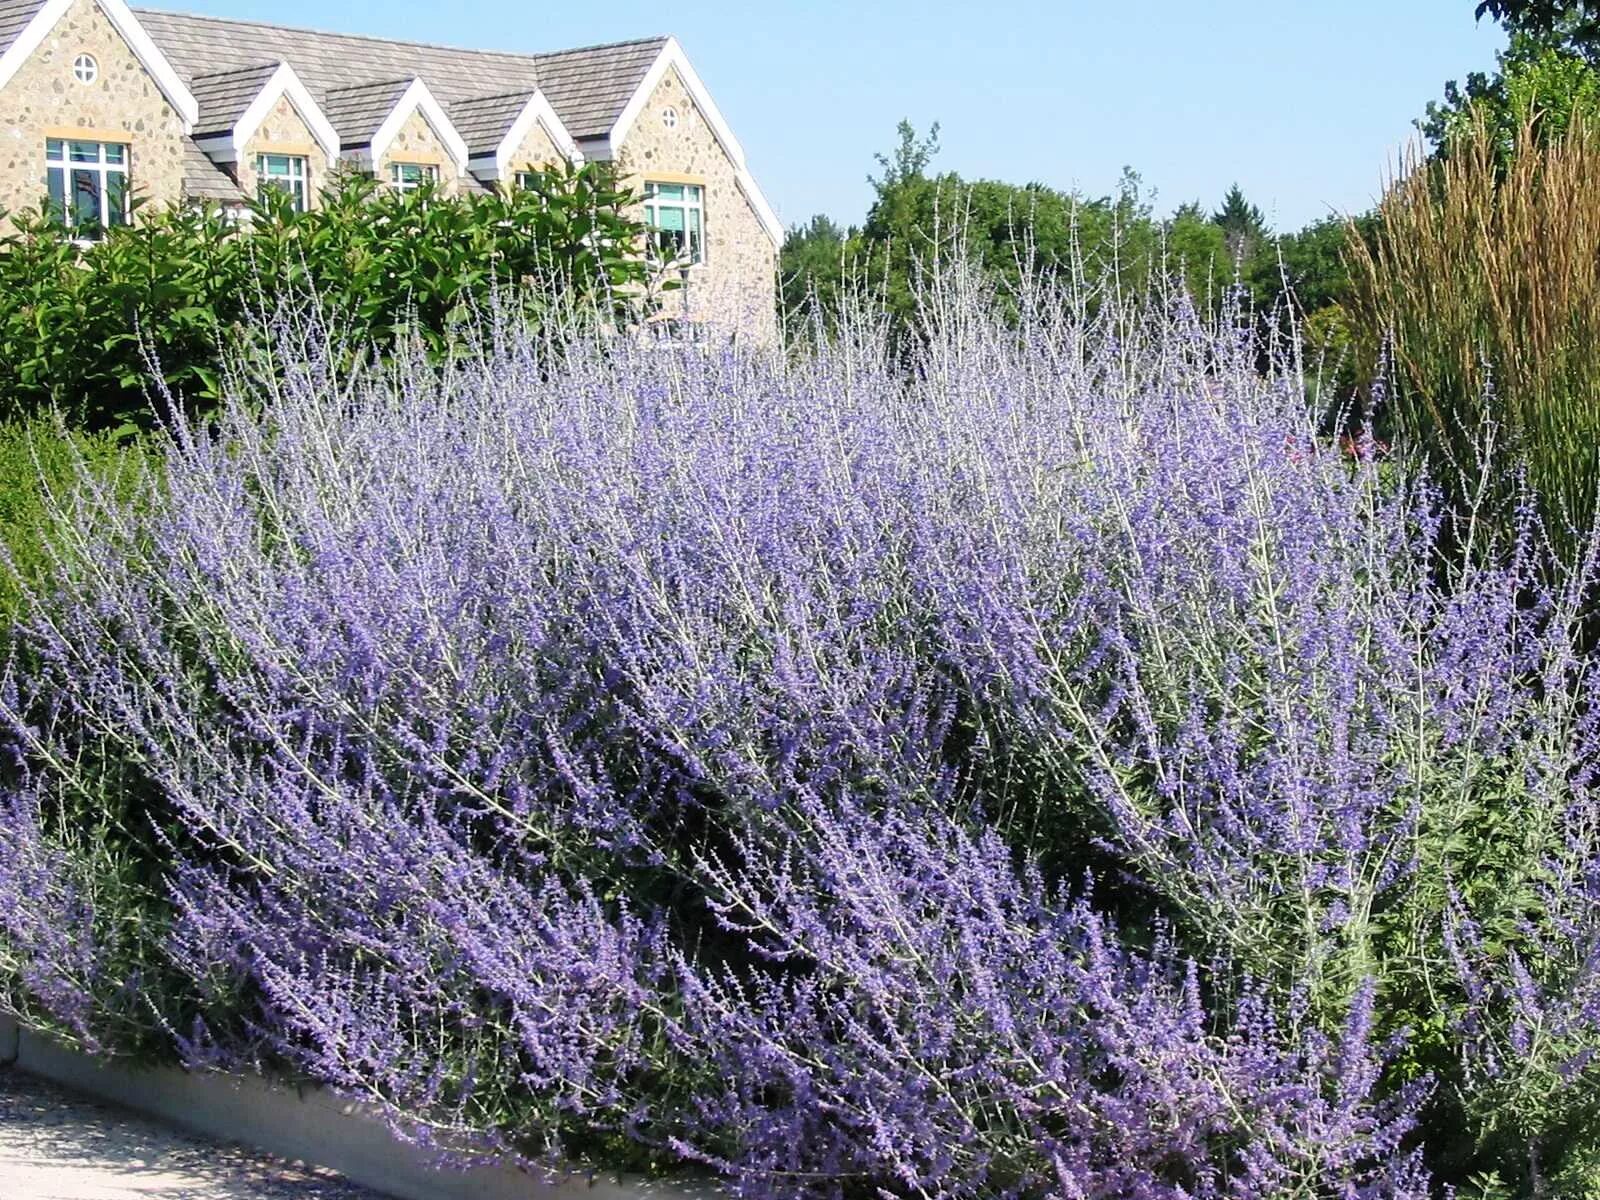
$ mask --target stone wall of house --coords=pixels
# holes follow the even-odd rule
[[[768,340],[776,334],[776,249],[737,180],[736,169],[675,69],[665,72],[617,154],[617,164],[628,182],[637,189],[647,180],[700,183],[704,188],[705,262],[690,268],[686,308],[692,319]],[[669,310],[684,303],[680,293],[668,297]]]
[[[0,90],[0,208],[12,211],[34,210],[46,193],[45,139],[80,133],[85,140],[116,140],[130,145],[130,182],[135,194],[160,205],[180,199],[185,138],[181,116],[171,107],[157,84],[94,0],[77,0],[21,68]],[[81,84],[73,75],[73,61],[84,52],[95,57],[99,74],[93,83]]]
[[[516,172],[531,169],[540,169],[566,161],[564,155],[541,123],[535,122],[508,161],[506,183],[514,183]]]
[[[240,160],[235,167],[235,176],[245,194],[253,197],[257,191],[256,156],[265,153],[297,155],[307,159],[309,207],[316,207],[319,191],[329,183],[330,161],[305,121],[288,96],[280,96],[269,114],[247,144]]]
[[[379,161],[374,166],[376,177],[381,182],[388,183],[390,163],[435,164],[439,169],[438,173],[440,189],[443,194],[455,195],[462,181],[457,173],[457,166],[448,149],[420,109],[414,109]]]

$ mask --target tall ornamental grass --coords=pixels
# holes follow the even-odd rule
[[[1202,322],[1181,297],[1142,304],[1033,289],[1002,320],[968,275],[935,279],[922,299],[926,352],[908,369],[864,319],[807,356],[544,348],[491,329],[480,357],[343,375],[338,340],[285,322],[283,373],[236,381],[215,426],[180,426],[138,496],[86,478],[50,525],[55,570],[31,586],[0,688],[0,1006],[85,1047],[312,1079],[379,1106],[442,1159],[709,1171],[745,1197],[1425,1197],[1432,1186],[1576,1195],[1592,1182],[1600,1008],[1595,893],[1600,874],[1592,662],[1573,647],[1585,574],[1559,574],[1531,509],[1500,557],[1447,568],[1435,490],[1377,460],[1371,439],[1322,440],[1292,361],[1261,375],[1246,324]]]
[[[1400,438],[1425,459],[1466,508],[1486,492],[1502,528],[1512,522],[1515,468],[1522,466],[1541,499],[1553,534],[1570,550],[1580,545],[1593,516],[1600,475],[1600,322],[1600,146],[1591,123],[1576,113],[1564,128],[1544,129],[1546,117],[1528,115],[1510,142],[1480,115],[1452,133],[1437,158],[1410,161],[1380,201],[1370,238],[1350,238],[1356,321],[1371,349],[1387,346],[1396,385],[1386,404]],[[1495,444],[1495,478],[1482,478],[1480,449]]]

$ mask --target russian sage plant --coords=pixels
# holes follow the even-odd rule
[[[1534,522],[1504,560],[1442,563],[1434,492],[1370,445],[1320,437],[1292,360],[1261,373],[1249,336],[1174,299],[1133,304],[1039,291],[1012,299],[1006,323],[957,271],[928,287],[922,355],[909,365],[863,322],[795,361],[761,350],[693,352],[537,345],[497,327],[476,357],[342,374],[350,358],[315,327],[284,321],[280,377],[239,376],[215,424],[178,427],[142,489],[83,479],[46,536],[54,569],[30,574],[0,697],[7,818],[0,854],[0,1003],[101,1051],[159,1039],[192,1066],[249,1066],[321,1082],[373,1103],[443,1159],[710,1169],[742,1196],[1412,1197],[1492,1171],[1521,1184],[1583,1176],[1596,1031],[1592,674],[1572,635],[1588,578],[1551,576]]]

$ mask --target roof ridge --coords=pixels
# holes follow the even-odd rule
[[[375,80],[350,84],[335,88],[325,89],[325,94],[329,96],[351,91],[392,87],[402,84],[409,85],[421,79],[420,75],[413,74],[393,77],[389,79]]]
[[[227,69],[196,75],[192,77],[191,83],[200,81],[220,78],[233,75],[242,75],[259,72],[269,68],[275,71],[287,61],[279,57],[253,65]]]
[[[534,52],[526,56],[533,58],[544,58],[567,54],[579,53],[655,43],[665,43],[673,38],[673,34],[656,34],[656,35],[590,44],[547,51]]]
[[[493,100],[506,99],[526,96],[530,97],[539,93],[541,89],[537,87],[531,88],[522,88],[480,95],[473,95],[453,102],[453,106],[458,106],[481,103]]]
[[[528,60],[551,56],[666,41],[672,35],[658,35],[547,51],[525,52],[478,48],[473,47],[293,25],[247,18],[225,17],[182,10],[145,7],[135,7],[133,12],[177,17],[223,24],[230,24],[273,29],[297,33],[348,38],[398,45]]]

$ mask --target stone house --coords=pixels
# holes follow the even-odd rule
[[[327,174],[340,165],[367,171],[389,186],[409,190],[428,180],[447,193],[516,185],[518,173],[560,161],[611,160],[643,198],[641,215],[654,231],[654,257],[686,286],[671,302],[694,322],[766,338],[774,331],[776,257],[783,229],[747,167],[743,149],[674,37],[660,37],[534,55],[464,49],[129,7],[121,0],[0,0],[0,210],[19,211],[48,200],[87,232],[130,219],[129,200],[138,195],[157,205],[209,200],[238,208],[262,187],[283,188],[301,205],[314,206]]]

